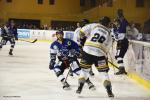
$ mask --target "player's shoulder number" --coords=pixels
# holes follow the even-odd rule
[[[100,33],[95,33],[93,37],[92,36],[91,41],[96,42],[103,43],[106,39],[104,36],[99,34]]]

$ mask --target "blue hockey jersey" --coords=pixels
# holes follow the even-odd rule
[[[112,32],[112,35],[115,40],[123,40],[125,38],[126,34],[126,28],[128,25],[128,23],[126,19],[122,19],[121,21],[120,19],[119,27],[114,27],[111,32]]]
[[[11,25],[7,25],[1,28],[1,32],[2,36],[7,36],[9,38],[14,38],[12,37],[18,38],[17,29],[16,27],[12,27]]]
[[[79,54],[79,48],[78,44],[73,41],[69,39],[65,39],[64,37],[62,44],[57,41],[57,40],[52,43],[50,47],[50,52],[51,54],[55,54],[60,58],[58,59],[62,60],[68,59],[69,56]]]

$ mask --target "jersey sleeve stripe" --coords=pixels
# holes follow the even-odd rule
[[[81,29],[80,31],[81,35],[80,33],[81,37],[83,33],[85,35],[89,34]]]
[[[57,50],[51,49],[50,48],[50,53],[52,53],[56,54],[57,52]]]

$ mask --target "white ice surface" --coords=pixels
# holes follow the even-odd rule
[[[99,77],[97,73],[94,77],[91,77],[92,82],[94,83],[96,87],[96,91],[91,91],[87,88],[86,84],[81,94],[81,97],[78,97],[75,93],[78,84],[77,77],[68,77],[68,82],[71,86],[71,90],[66,91],[62,89],[62,85],[61,84],[57,79],[53,71],[50,71],[48,67],[49,61],[49,43],[44,43],[38,42],[34,44],[22,42],[17,42],[17,43],[14,50],[14,56],[9,56],[8,53],[10,46],[9,44],[5,46],[4,46],[2,50],[0,50],[0,100],[111,100],[107,96],[106,92],[102,84],[102,80]],[[138,84],[125,76],[117,76],[113,75],[114,72],[112,68],[109,73],[112,82],[113,90],[115,97],[113,100],[150,100],[150,91],[144,87]]]

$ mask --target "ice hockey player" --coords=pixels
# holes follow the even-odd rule
[[[6,45],[7,41],[9,41],[11,45],[10,52],[9,50],[9,55],[13,55],[13,52],[12,54],[15,44],[15,40],[19,40],[18,39],[17,29],[13,21],[9,21],[11,22],[7,22],[1,29],[1,36],[2,38],[0,44],[0,49],[2,49],[3,45]]]
[[[110,22],[110,18],[105,16],[100,21],[100,23],[95,23],[89,24],[83,27],[82,28],[80,32],[80,37],[85,36],[86,36],[86,40],[84,45],[83,48],[83,54],[80,62],[80,66],[82,71],[81,72],[80,77],[78,81],[79,81],[78,88],[76,91],[77,94],[80,94],[83,88],[85,81],[85,80],[88,76],[91,66],[94,64],[98,71],[102,76],[99,76],[103,78],[103,84],[106,89],[107,93],[109,97],[114,97],[114,94],[112,92],[112,86],[109,77],[108,73],[109,69],[107,58],[106,54],[109,47],[111,47],[111,37],[109,27]]]
[[[63,89],[69,89],[70,87],[70,86],[67,82],[63,74],[66,68],[67,69],[69,66],[72,69],[73,73],[74,73],[79,76],[80,74],[81,68],[79,67],[79,63],[77,59],[77,56],[81,55],[80,54],[79,48],[77,44],[73,41],[72,40],[63,38],[64,34],[63,31],[60,30],[56,32],[56,34],[57,40],[52,43],[50,47],[50,61],[49,66],[50,70],[55,70],[53,71],[57,74],[56,75],[63,85]],[[93,85],[89,79],[88,77],[86,80],[87,85],[88,83],[89,89],[95,89],[94,85]]]
[[[79,36],[81,28],[86,25],[90,23],[88,19],[82,19],[80,23],[78,23],[78,27],[75,31],[74,34],[74,40],[79,46],[82,54],[84,44],[86,40],[86,37],[84,37],[80,38]],[[90,73],[91,76],[94,76],[94,74],[92,70],[92,68],[91,68],[89,73]],[[79,28],[79,26],[80,26],[80,27]]]
[[[127,74],[127,72],[125,70],[123,59],[127,51],[129,44],[129,42],[126,36],[126,28],[128,25],[128,23],[126,19],[124,18],[122,10],[118,10],[118,18],[114,20],[114,28],[112,30],[112,35],[113,37],[116,41],[117,42],[116,53],[115,57],[119,66],[119,71],[114,74],[118,75]]]
[[[89,24],[89,20],[87,19],[82,19],[80,23],[77,24],[81,26],[80,27],[78,26],[74,33],[74,39],[73,40],[82,48],[85,42],[86,38],[87,37],[82,37],[80,40],[79,34],[82,27],[88,24]]]

